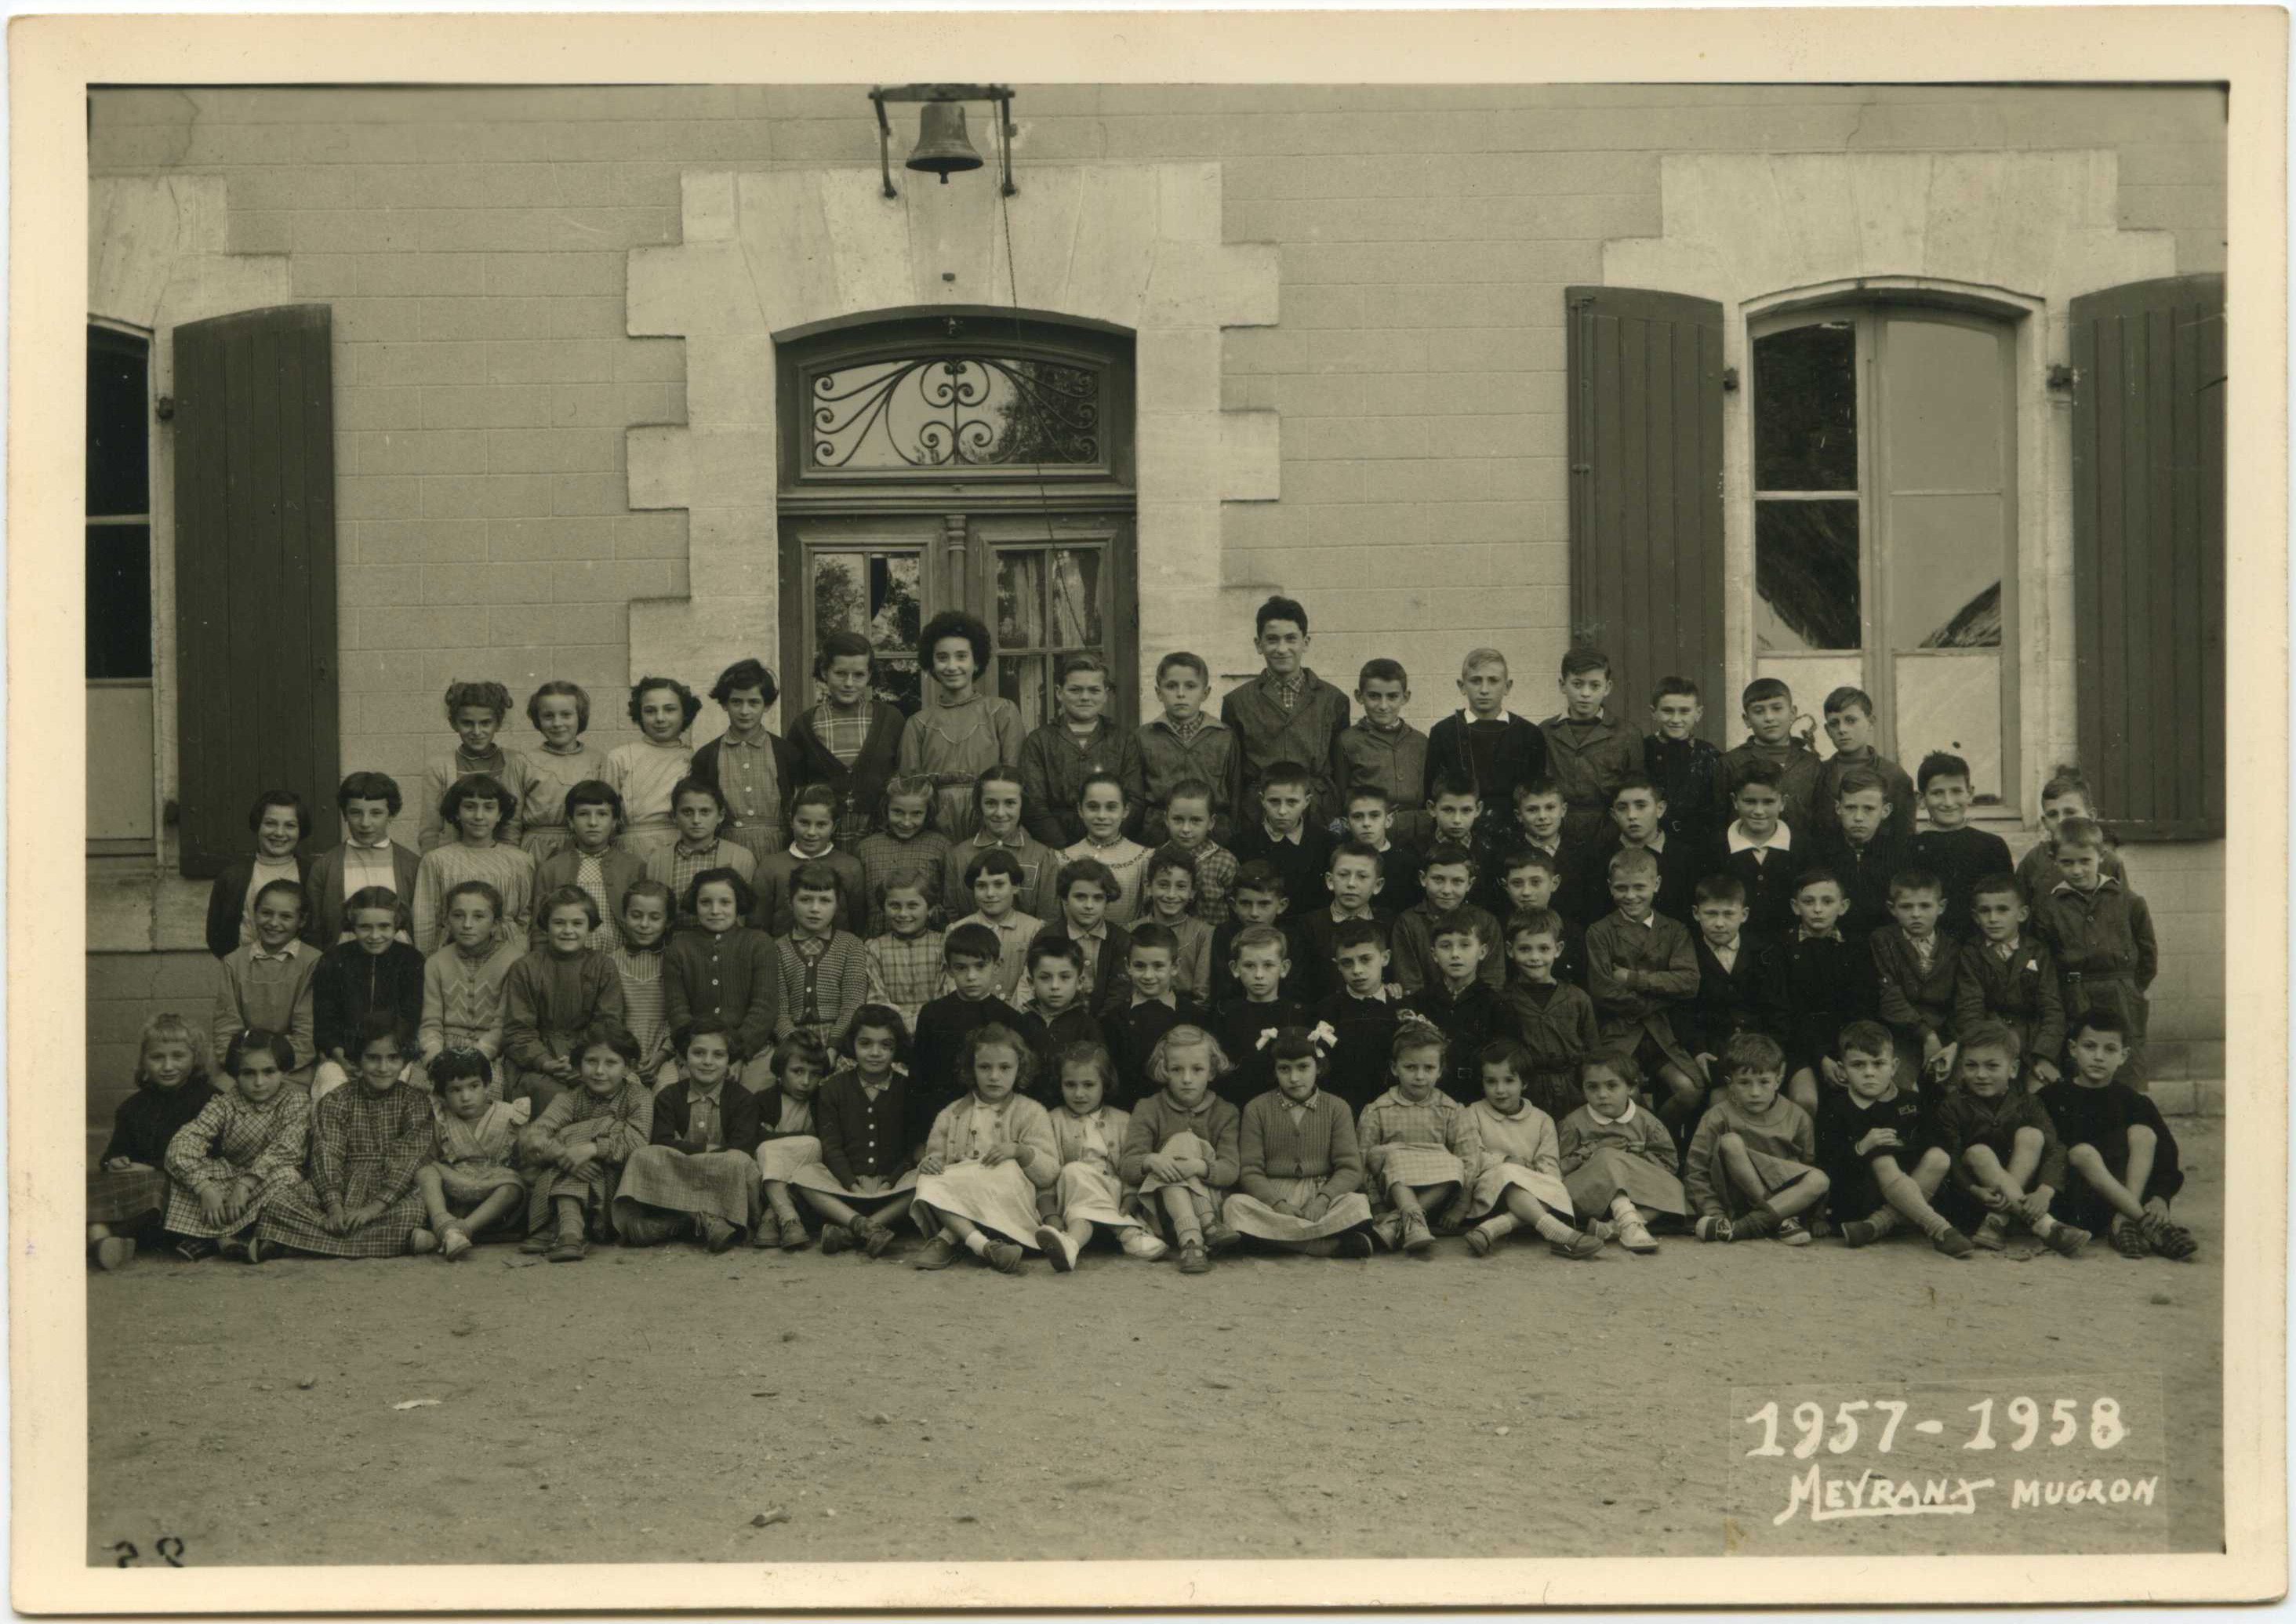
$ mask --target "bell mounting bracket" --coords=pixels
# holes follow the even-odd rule
[[[889,200],[899,196],[890,177],[890,131],[886,109],[887,103],[959,103],[986,101],[997,104],[996,132],[1004,197],[1018,194],[1013,177],[1010,109],[1015,93],[1006,86],[962,84],[916,84],[871,89],[867,94],[875,109],[880,135],[882,194]]]

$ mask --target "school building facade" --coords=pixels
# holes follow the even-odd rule
[[[1630,720],[1669,671],[1702,680],[1709,737],[1734,742],[1739,687],[1779,674],[1810,715],[1843,682],[1875,696],[1882,748],[1906,764],[1943,747],[1972,761],[1985,818],[2022,851],[2051,767],[2080,759],[2160,927],[2153,1037],[2169,1108],[2221,1110],[2224,1027],[2223,438],[2226,97],[2214,87],[1507,86],[1021,86],[1011,104],[1011,196],[988,103],[967,107],[984,168],[947,180],[906,169],[917,104],[890,103],[890,187],[868,86],[105,90],[90,103],[89,1089],[91,1121],[110,1119],[148,1012],[206,1006],[216,972],[201,944],[208,876],[245,845],[248,801],[275,783],[326,804],[340,772],[376,767],[414,791],[426,759],[451,746],[439,700],[450,678],[584,683],[600,748],[634,737],[622,699],[634,675],[670,673],[700,689],[733,658],[756,653],[781,675],[780,726],[806,701],[817,637],[859,629],[885,652],[889,693],[914,695],[916,628],[940,607],[972,608],[997,634],[996,687],[1037,720],[1061,652],[1105,652],[1135,719],[1160,653],[1195,649],[1224,683],[1251,673],[1251,610],[1273,590],[1308,604],[1315,668],[1346,687],[1374,654],[1404,660],[1423,728],[1452,707],[1459,654],[1483,643],[1508,652],[1522,713],[1550,714],[1556,660],[1575,636],[1611,652]]]

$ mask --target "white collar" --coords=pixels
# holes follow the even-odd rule
[[[1635,1121],[1637,1112],[1637,1108],[1633,1099],[1629,1097],[1624,1112],[1619,1117],[1611,1120],[1609,1126],[1622,1126]]]
[[[1757,842],[1745,833],[1740,822],[1734,819],[1726,833],[1727,850],[1732,854],[1749,849],[1764,849],[1784,851],[1792,849],[1792,831],[1790,825],[1781,820],[1767,842]]]
[[[1514,718],[1512,712],[1503,707],[1500,712],[1492,718],[1485,718],[1475,716],[1470,708],[1462,706],[1457,714],[1463,726],[1470,726],[1479,721],[1488,720],[1505,725],[1511,724]]]

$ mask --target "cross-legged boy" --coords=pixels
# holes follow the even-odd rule
[[[1932,1124],[1931,1094],[1912,1095],[1898,1087],[1893,1039],[1887,1029],[1874,1021],[1858,1021],[1844,1029],[1838,1038],[1846,1085],[1825,1091],[1815,1125],[1818,1161],[1829,1182],[1829,1207],[1848,1246],[1857,1249],[1884,1238],[1902,1221],[1929,1238],[1937,1251],[1957,1260],[1973,1255],[1974,1244],[1930,1204],[1951,1169],[1951,1154],[1938,1141]]]
[[[1477,647],[1464,655],[1458,684],[1464,708],[1438,722],[1431,731],[1422,786],[1431,802],[1439,779],[1470,784],[1477,790],[1485,826],[1481,832],[1485,846],[1504,844],[1504,824],[1519,785],[1546,777],[1548,752],[1546,734],[1537,724],[1506,709],[1513,681],[1504,653],[1494,647]]]
[[[1678,841],[1692,849],[1702,850],[1733,816],[1728,794],[1729,781],[1719,750],[1696,734],[1703,718],[1702,695],[1696,683],[1680,676],[1668,676],[1656,684],[1650,704],[1652,730],[1643,738],[1644,767],[1668,809],[1664,824],[1669,841]]]
[[[1345,839],[1347,813],[1357,793],[1368,790],[1384,795],[1391,805],[1417,806],[1429,772],[1429,738],[1402,718],[1410,698],[1407,673],[1392,659],[1376,658],[1361,667],[1356,697],[1365,714],[1339,734],[1334,742],[1333,775],[1338,786],[1340,814],[1330,833]],[[1424,816],[1414,811],[1414,833],[1423,838]]]
[[[1830,1053],[1840,1030],[1852,1021],[1873,1019],[1879,1010],[1871,953],[1865,944],[1847,941],[1840,927],[1844,903],[1841,882],[1829,870],[1813,869],[1800,877],[1792,903],[1799,924],[1792,936],[1766,950],[1762,985],[1763,1025],[1780,1040],[1785,1052],[1790,1096],[1813,1116],[1817,1106],[1820,1078],[1836,1085],[1841,1080],[1840,1063]]]
[[[1942,882],[1926,870],[1907,866],[1892,875],[1890,894],[1891,922],[1874,933],[1868,943],[1874,959],[1880,1019],[1892,1033],[1896,1042],[1898,1087],[1911,1090],[1931,1081],[1942,1087],[1952,1075],[1959,945],[1938,926],[1943,898]]]
[[[1241,785],[1264,784],[1276,763],[1304,765],[1308,770],[1308,805],[1301,809],[1317,829],[1324,829],[1341,812],[1337,786],[1331,775],[1336,741],[1349,722],[1350,708],[1346,693],[1318,677],[1304,662],[1310,641],[1308,611],[1295,600],[1279,595],[1267,599],[1255,614],[1255,645],[1267,668],[1254,680],[1228,693],[1222,701],[1219,718],[1235,734]]]
[[[2149,1020],[2148,989],[2157,974],[2160,956],[2146,900],[2103,869],[2107,842],[2102,825],[2087,818],[2068,818],[2058,826],[2055,854],[2061,877],[2052,889],[2034,899],[2033,919],[2036,933],[2050,945],[2062,981],[2068,1021],[2093,1009],[2112,1012],[2123,1023],[2128,1050],[2120,1080],[2138,1088],[2146,1076],[2145,1043]]]
[[[1815,1129],[1809,1115],[1778,1092],[1785,1062],[1777,1044],[1763,1034],[1750,1032],[1730,1041],[1723,1056],[1726,1090],[1702,1119],[1684,1160],[1684,1182],[1696,1217],[1695,1232],[1702,1241],[1726,1243],[1773,1237],[1791,1245],[1808,1245],[1812,1238],[1801,1216],[1827,1194],[1827,1176],[1815,1166]]]
[[[1969,1029],[1989,1020],[2008,1026],[2027,1068],[2028,1086],[2038,1088],[2062,1075],[2056,1061],[2064,1043],[2064,1010],[2055,961],[2048,947],[2025,929],[2030,912],[2015,877],[2003,873],[1978,882],[1972,895],[1976,937],[1960,945],[1956,964],[1955,1023],[1964,1042]]]
[[[2039,1097],[2065,1150],[2069,1178],[2051,1206],[2052,1216],[2092,1229],[2109,1223],[2113,1247],[2125,1257],[2139,1259],[2150,1252],[2181,1260],[2195,1254],[2199,1244],[2187,1229],[2169,1219],[2169,1204],[2184,1184],[2175,1138],[2153,1102],[2122,1080],[2130,1053],[2125,1021],[2117,1012],[2100,1005],[2071,1016],[2070,1075],[2042,1090]]]
[[[1784,819],[1803,834],[1815,833],[1814,816],[1823,766],[1808,744],[1792,731],[1796,714],[1791,689],[1781,678],[1760,677],[1746,685],[1742,695],[1742,714],[1750,732],[1746,740],[1724,755],[1725,765],[1734,786],[1741,764],[1752,759],[1767,760],[1778,770],[1777,788],[1784,800]]]
[[[1955,1161],[1955,1177],[1959,1189],[1986,1214],[1971,1237],[1975,1246],[2005,1251],[2012,1222],[2026,1226],[2042,1243],[2065,1257],[2076,1255],[2090,1238],[2089,1231],[2053,1217],[2052,1205],[2066,1177],[2066,1158],[2049,1114],[2037,1096],[2014,1085],[2019,1065],[2016,1035],[2002,1022],[1981,1020],[1963,1026],[1957,1065],[1958,1086],[1938,1103],[1934,1119],[1937,1135]]]
[[[1546,738],[1548,770],[1566,801],[1565,834],[1578,841],[1592,841],[1600,836],[1611,796],[1621,781],[1644,770],[1641,737],[1606,716],[1603,707],[1613,685],[1610,659],[1598,650],[1577,646],[1562,656],[1558,678],[1565,709],[1539,724]]]
[[[1823,764],[1813,810],[1822,829],[1838,823],[1835,808],[1844,775],[1861,767],[1878,774],[1889,808],[1888,832],[1899,843],[1911,840],[1914,831],[1915,784],[1897,762],[1880,753],[1874,742],[1875,728],[1873,701],[1866,692],[1854,686],[1840,686],[1829,693],[1824,705],[1824,726],[1834,751]]]
[[[1967,938],[1975,929],[1969,907],[1976,882],[1988,876],[2014,871],[2007,843],[1998,835],[1970,825],[1967,816],[1973,798],[1972,775],[1967,761],[1956,755],[1939,751],[1924,755],[1916,771],[1917,790],[1929,823],[1914,835],[1907,848],[1907,862],[1939,877],[1942,888],[1941,929],[1957,938]]]

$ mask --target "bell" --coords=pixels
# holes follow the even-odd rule
[[[982,167],[983,160],[967,138],[964,105],[952,102],[926,102],[922,108],[919,141],[905,165],[910,170],[937,174],[944,185],[951,174],[973,170]]]

